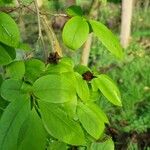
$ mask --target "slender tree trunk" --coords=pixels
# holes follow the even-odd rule
[[[122,3],[122,14],[121,29],[121,33],[120,37],[121,39],[121,43],[124,48],[127,48],[129,43],[130,36],[131,30],[131,26],[132,14],[133,0],[123,0]]]
[[[76,1],[74,0],[68,0],[66,2],[68,7],[69,6],[77,4],[76,3]]]
[[[88,64],[88,63],[90,52],[91,47],[92,43],[92,36],[93,38],[92,34],[93,33],[91,33],[88,38],[83,47],[81,58],[81,64],[87,66]],[[100,5],[100,1],[98,0],[93,0],[93,1],[90,12],[89,13],[89,17],[93,19],[97,19],[98,15],[98,9]]]

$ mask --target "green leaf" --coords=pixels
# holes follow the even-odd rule
[[[5,109],[9,103],[9,102],[4,100],[1,96],[0,94],[0,118],[3,113]],[[1,73],[0,76],[0,87],[3,82],[3,79]]]
[[[8,78],[18,79],[22,79],[25,73],[25,66],[23,61],[15,61],[10,64],[6,66],[6,72],[5,76]]]
[[[84,80],[83,79],[81,75],[77,73],[75,73],[76,77],[77,85],[76,87],[77,93],[81,100],[85,102],[89,100],[90,95],[88,85],[86,81]]]
[[[74,50],[77,50],[78,49],[83,45],[87,38],[88,37],[89,29],[88,23],[86,22],[84,18],[77,16],[76,16],[72,18],[65,24],[63,31],[62,36],[64,44],[70,48]]]
[[[12,101],[17,100],[17,99],[21,100],[30,96],[28,94],[25,90],[24,92],[24,89],[20,89],[22,88],[23,81],[11,79],[9,79],[5,80],[2,84],[1,89],[1,95],[5,100]]]
[[[76,95],[75,86],[73,83],[72,78],[70,75],[71,74],[61,74],[55,75],[51,74],[51,75],[44,76],[40,78],[34,83],[33,87],[33,91],[36,97],[37,96],[41,101],[45,101],[53,103],[62,103],[70,101],[73,99],[74,99],[75,95]]]
[[[16,57],[16,53],[15,48],[11,47],[1,43],[1,44],[7,53],[8,53],[12,60],[14,60]]]
[[[0,87],[3,81],[3,78],[1,73],[0,76]]]
[[[36,111],[34,110],[36,109],[33,109],[28,118],[28,119],[25,120],[21,128],[19,133],[18,150],[44,150],[46,146],[47,134],[46,130],[45,130],[43,125],[42,122],[42,121],[39,117]]]
[[[7,105],[9,104],[7,100],[6,102],[1,96],[0,94],[0,118],[3,113]],[[1,75],[0,76],[0,87],[3,81],[3,79]]]
[[[19,43],[18,47],[16,48],[20,50],[28,51],[32,50],[32,49],[29,44],[23,43]]]
[[[94,111],[87,106],[89,105],[84,105],[83,103],[79,103],[77,108],[77,112],[79,120],[87,132],[96,139],[99,139],[102,134],[104,131],[104,126],[105,128],[103,120],[96,114],[96,111]]]
[[[96,84],[98,88],[109,101],[115,105],[122,106],[120,93],[119,90],[112,79],[107,76],[103,74],[102,74],[98,76],[98,78],[93,79],[93,83],[94,81],[95,83]]]
[[[106,115],[103,111],[99,106],[95,104],[90,102],[90,103],[85,104],[94,112],[95,112],[95,113],[98,117],[98,118],[102,119],[100,120],[106,123],[109,123],[108,119]]]
[[[121,46],[117,38],[116,37],[106,26],[99,22],[98,21],[90,20],[89,22],[91,25],[94,33],[99,39],[108,50],[118,58],[122,59],[124,54],[123,53],[122,47]]]
[[[90,70],[91,69],[86,66],[82,65],[76,65],[74,68],[75,72],[77,72],[81,75],[88,71],[93,72]]]
[[[9,46],[13,47],[17,47],[19,43],[20,38],[20,34],[17,26],[14,20],[8,15],[6,13],[0,12],[0,21],[1,19],[0,24],[0,42],[1,42]]]
[[[5,101],[0,95],[0,119],[1,117],[1,116],[5,110],[5,109],[9,103],[7,102],[9,101]]]
[[[66,13],[70,16],[83,16],[83,14],[82,10],[80,6],[73,5],[71,6],[66,9]]]
[[[22,124],[29,114],[30,108],[30,101],[26,99],[19,99],[19,100],[11,102],[6,109],[2,116],[2,117],[0,121],[0,150],[16,150],[17,148],[17,140],[20,128]]]
[[[114,150],[114,144],[112,140],[110,139],[106,141],[102,143],[103,142],[99,143],[95,143],[97,142],[91,144],[91,146],[90,150]]]
[[[38,79],[42,74],[45,70],[45,64],[41,61],[37,59],[29,59],[31,60],[27,60],[25,63],[25,72],[26,70],[25,75],[25,81],[27,81],[31,83],[35,83],[33,82]]]
[[[8,4],[8,3],[12,3],[13,0],[1,0],[5,3]]]
[[[66,57],[67,58],[61,58],[60,62],[57,64],[49,64],[47,67],[46,74],[51,74],[62,73],[69,72],[73,72],[73,68],[74,64],[73,63],[71,59],[70,61],[70,59]]]
[[[56,138],[60,141],[64,142],[68,144],[75,145],[81,145],[85,144],[84,134],[81,127],[79,126],[81,125],[69,117],[67,115],[64,111],[57,106],[56,105],[44,102],[39,102],[39,104],[41,111],[43,121],[47,130],[49,134]]]
[[[7,46],[8,47],[5,46],[4,48],[1,44],[0,47],[0,65],[4,65],[8,64],[13,60],[15,55],[16,55],[15,51],[16,50],[12,48]]]
[[[64,142],[55,141],[49,145],[48,150],[68,150],[67,144],[63,143]]]
[[[62,104],[62,107],[69,117],[74,118],[76,117],[76,112],[77,102],[77,98],[75,95],[74,99],[72,99],[69,101]]]

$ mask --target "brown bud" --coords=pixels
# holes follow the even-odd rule
[[[61,58],[57,52],[53,52],[51,53],[50,53],[48,57],[47,62],[53,64],[57,64],[60,59]]]
[[[83,74],[82,75],[83,79],[87,81],[90,81],[94,78],[96,77],[89,71],[88,71]]]

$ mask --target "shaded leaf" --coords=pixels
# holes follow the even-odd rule
[[[27,60],[25,63],[25,80],[31,83],[35,83],[33,82],[40,77],[45,70],[45,64],[41,61],[37,59],[29,59],[31,60]]]
[[[0,65],[6,65],[10,63],[14,58],[15,54],[16,54],[14,49],[9,47],[3,47],[1,44],[0,47]]]
[[[82,10],[80,6],[73,5],[71,6],[66,9],[66,13],[70,16],[82,16],[83,14]]]
[[[11,79],[8,79],[6,80],[2,83],[1,90],[1,95],[5,100],[12,101],[19,99],[21,100],[30,96],[28,94],[24,89],[20,89],[22,88],[23,81]]]
[[[17,140],[20,128],[22,124],[29,114],[30,110],[29,100],[25,99],[20,100],[19,98],[18,100],[11,102],[6,109],[1,118],[0,123],[0,150],[16,150],[17,148]]]
[[[39,117],[36,111],[34,110],[36,109],[33,109],[28,118],[29,119],[26,119],[21,128],[19,133],[18,150],[44,150],[46,146],[46,142],[47,134],[42,123],[42,121]]]

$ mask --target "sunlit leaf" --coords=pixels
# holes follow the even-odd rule
[[[13,47],[17,47],[19,43],[20,39],[20,34],[17,26],[14,20],[8,15],[6,13],[0,12],[0,42],[1,42],[9,46]]]
[[[73,99],[75,99],[74,98],[76,94],[75,89],[75,85],[74,85],[71,77],[70,74],[51,74],[52,75],[47,75],[40,78],[34,83],[33,88],[34,93],[41,101],[45,101],[53,103],[62,103],[67,102]]]
[[[102,93],[109,101],[115,105],[122,106],[121,100],[121,96],[119,90],[112,79],[107,76],[107,75],[102,74],[98,76],[98,78],[93,79],[93,82]]]
[[[84,18],[77,16],[76,16],[72,18],[65,24],[63,31],[62,36],[64,43],[67,46],[72,49],[75,50],[79,49],[84,43],[86,40],[88,36],[89,31],[89,27],[88,24]]]
[[[64,111],[57,106],[56,105],[41,101],[39,104],[40,107],[43,120],[43,121],[48,132],[51,135],[57,139],[68,144],[75,145],[81,145],[85,144],[84,134],[81,127],[80,128],[80,124],[69,117],[67,115]]]
[[[102,134],[104,131],[104,123],[102,119],[96,114],[96,111],[94,111],[89,107],[86,105],[82,103],[79,103],[77,108],[77,112],[79,120],[87,132],[96,139],[99,139]]]
[[[89,23],[90,23],[94,33],[99,39],[106,48],[113,54],[118,58],[122,59],[124,54],[123,55],[123,50],[120,44],[118,39],[117,38],[106,26],[99,22],[98,21],[90,20]]]

